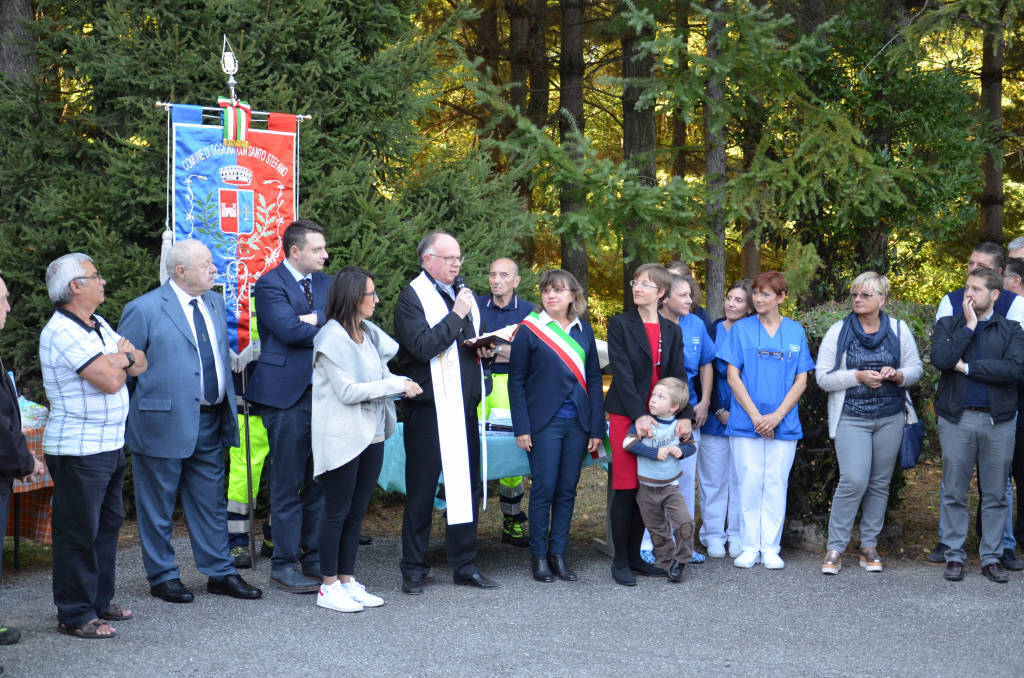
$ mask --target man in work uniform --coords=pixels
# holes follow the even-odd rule
[[[491,264],[489,272],[490,295],[480,295],[477,300],[481,316],[482,332],[491,332],[521,321],[534,310],[534,304],[519,298],[516,291],[521,279],[517,264],[509,258],[499,258]],[[529,546],[526,528],[527,516],[520,506],[525,492],[522,475],[499,479],[500,504],[503,515],[502,542],[521,547]],[[510,410],[507,385],[510,345],[497,346],[490,372],[492,387],[485,400],[482,416],[486,419],[492,409]]]

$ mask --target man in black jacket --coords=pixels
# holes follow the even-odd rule
[[[1019,324],[1009,321],[993,310],[1002,286],[1001,277],[989,269],[977,268],[966,279],[962,315],[942,317],[937,323],[933,335],[931,358],[933,365],[942,371],[935,403],[943,455],[943,483],[941,529],[947,545],[945,578],[952,581],[962,581],[965,556],[963,548],[968,525],[967,493],[974,467],[978,466],[982,530],[979,548],[983,574],[992,581],[1004,584],[1009,578],[1001,563],[1003,529],[1006,522],[1008,507],[1005,496],[1005,484],[1012,460],[1017,406],[1016,384],[1024,368],[1024,333]]]
[[[13,384],[7,376],[6,368],[0,359],[0,424],[0,544],[3,544],[12,489],[12,479],[17,478],[28,480],[31,476],[41,476],[45,471],[44,463],[35,459],[28,450],[26,439],[22,431],[19,405]],[[9,294],[5,283],[0,277],[0,331],[4,328],[10,307],[8,298]],[[20,631],[0,624],[0,645],[16,644],[20,638]]]

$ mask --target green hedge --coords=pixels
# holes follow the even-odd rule
[[[804,437],[797,447],[796,457],[790,478],[787,502],[787,518],[822,524],[826,522],[839,476],[839,470],[833,441],[828,434],[827,393],[818,386],[812,372],[808,381],[808,387],[799,404]],[[920,382],[909,389],[916,412],[925,425],[926,435],[923,447],[922,458],[939,453],[936,420],[932,405],[939,375],[929,362],[931,332],[934,322],[934,307],[909,302],[889,302],[885,308],[887,313],[908,323],[912,330],[924,365],[924,372]],[[812,355],[816,358],[821,341],[829,327],[849,313],[849,305],[831,302],[795,313],[794,318],[804,326]],[[890,489],[890,511],[899,505],[905,484],[903,472],[897,467]]]

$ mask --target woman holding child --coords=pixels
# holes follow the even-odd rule
[[[741,553],[733,560],[736,567],[751,568],[761,560],[767,569],[781,569],[786,565],[779,555],[789,475],[794,460],[797,441],[803,436],[796,404],[806,387],[807,373],[814,367],[803,326],[781,315],[779,307],[786,298],[787,284],[781,272],[769,271],[758,274],[752,281],[752,300],[756,315],[737,320],[724,343],[720,342],[717,356],[728,364],[728,382],[734,398],[725,432],[730,437],[738,481]]]
[[[604,405],[609,414],[609,436],[612,454],[611,481],[614,492],[609,513],[614,551],[612,574],[617,583],[628,586],[636,585],[634,571],[646,576],[664,576],[666,571],[643,562],[640,553],[643,523],[636,500],[638,484],[636,456],[623,450],[623,441],[631,424],[641,437],[650,437],[656,427],[648,412],[648,400],[655,384],[663,377],[675,377],[686,382],[682,351],[682,336],[678,325],[659,315],[659,305],[672,287],[671,276],[661,264],[644,264],[637,269],[630,283],[635,309],[613,316],[608,323],[608,344],[609,364],[613,377]],[[675,431],[679,438],[688,439],[691,435],[693,408],[687,403],[676,415]]]
[[[550,269],[542,275],[538,284],[543,308],[530,314],[523,320],[512,344],[509,365],[508,391],[516,444],[528,454],[532,479],[529,504],[529,540],[532,575],[538,581],[548,583],[556,576],[565,581],[575,581],[578,577],[567,565],[565,558],[577,487],[585,452],[597,452],[605,433],[601,375],[596,343],[591,326],[579,319],[586,307],[586,299],[581,286],[572,274],[560,269]]]
[[[847,547],[858,508],[863,509],[860,524],[860,566],[869,571],[881,572],[884,567],[877,551],[877,537],[883,527],[891,480],[904,431],[905,388],[917,382],[922,373],[922,365],[911,330],[905,322],[888,316],[883,310],[889,289],[888,278],[869,270],[855,278],[850,288],[852,312],[829,328],[820,346],[815,373],[818,385],[828,393],[829,435],[834,438],[840,473],[830,512],[827,550],[822,565],[822,574],[837,575],[841,568],[841,556]]]
[[[335,276],[326,303],[327,322],[314,338],[314,356],[312,408],[312,450],[315,476],[324,486],[324,514],[320,537],[321,571],[324,580],[316,600],[319,607],[345,612],[354,612],[384,604],[381,598],[368,592],[353,576],[361,523],[382,467],[384,442],[396,429],[396,414],[392,396],[396,394],[413,397],[423,392],[420,386],[405,377],[392,375],[386,364],[397,352],[398,344],[369,320],[378,299],[372,274],[358,268],[345,267]]]

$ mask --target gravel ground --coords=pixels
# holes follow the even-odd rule
[[[205,593],[205,578],[193,568],[187,538],[175,539],[184,583],[197,594],[193,604],[173,605],[149,596],[137,544],[120,551],[117,601],[135,611],[136,620],[118,623],[119,637],[97,642],[58,635],[48,571],[9,573],[0,597],[3,620],[23,631],[21,643],[0,649],[0,660],[9,676],[319,676],[323,675],[474,676],[677,676],[681,675],[786,676],[1024,676],[1024,647],[1019,630],[1024,598],[1024,573],[1012,573],[1009,585],[990,584],[973,565],[962,583],[944,582],[941,567],[899,560],[881,574],[868,574],[849,560],[839,577],[823,577],[818,570],[820,555],[783,550],[788,565],[783,571],[738,570],[727,559],[688,566],[683,584],[643,578],[634,589],[613,584],[607,558],[589,547],[574,545],[567,556],[582,578],[574,583],[539,584],[529,577],[526,551],[484,539],[478,560],[483,571],[503,585],[499,590],[483,591],[453,586],[440,541],[432,544],[433,575],[423,596],[407,596],[400,593],[399,539],[378,537],[372,546],[361,547],[357,573],[363,584],[386,599],[386,606],[352,615],[316,608],[313,595],[294,595],[266,586],[269,564],[264,558],[242,575],[265,590],[261,601],[239,601]]]

